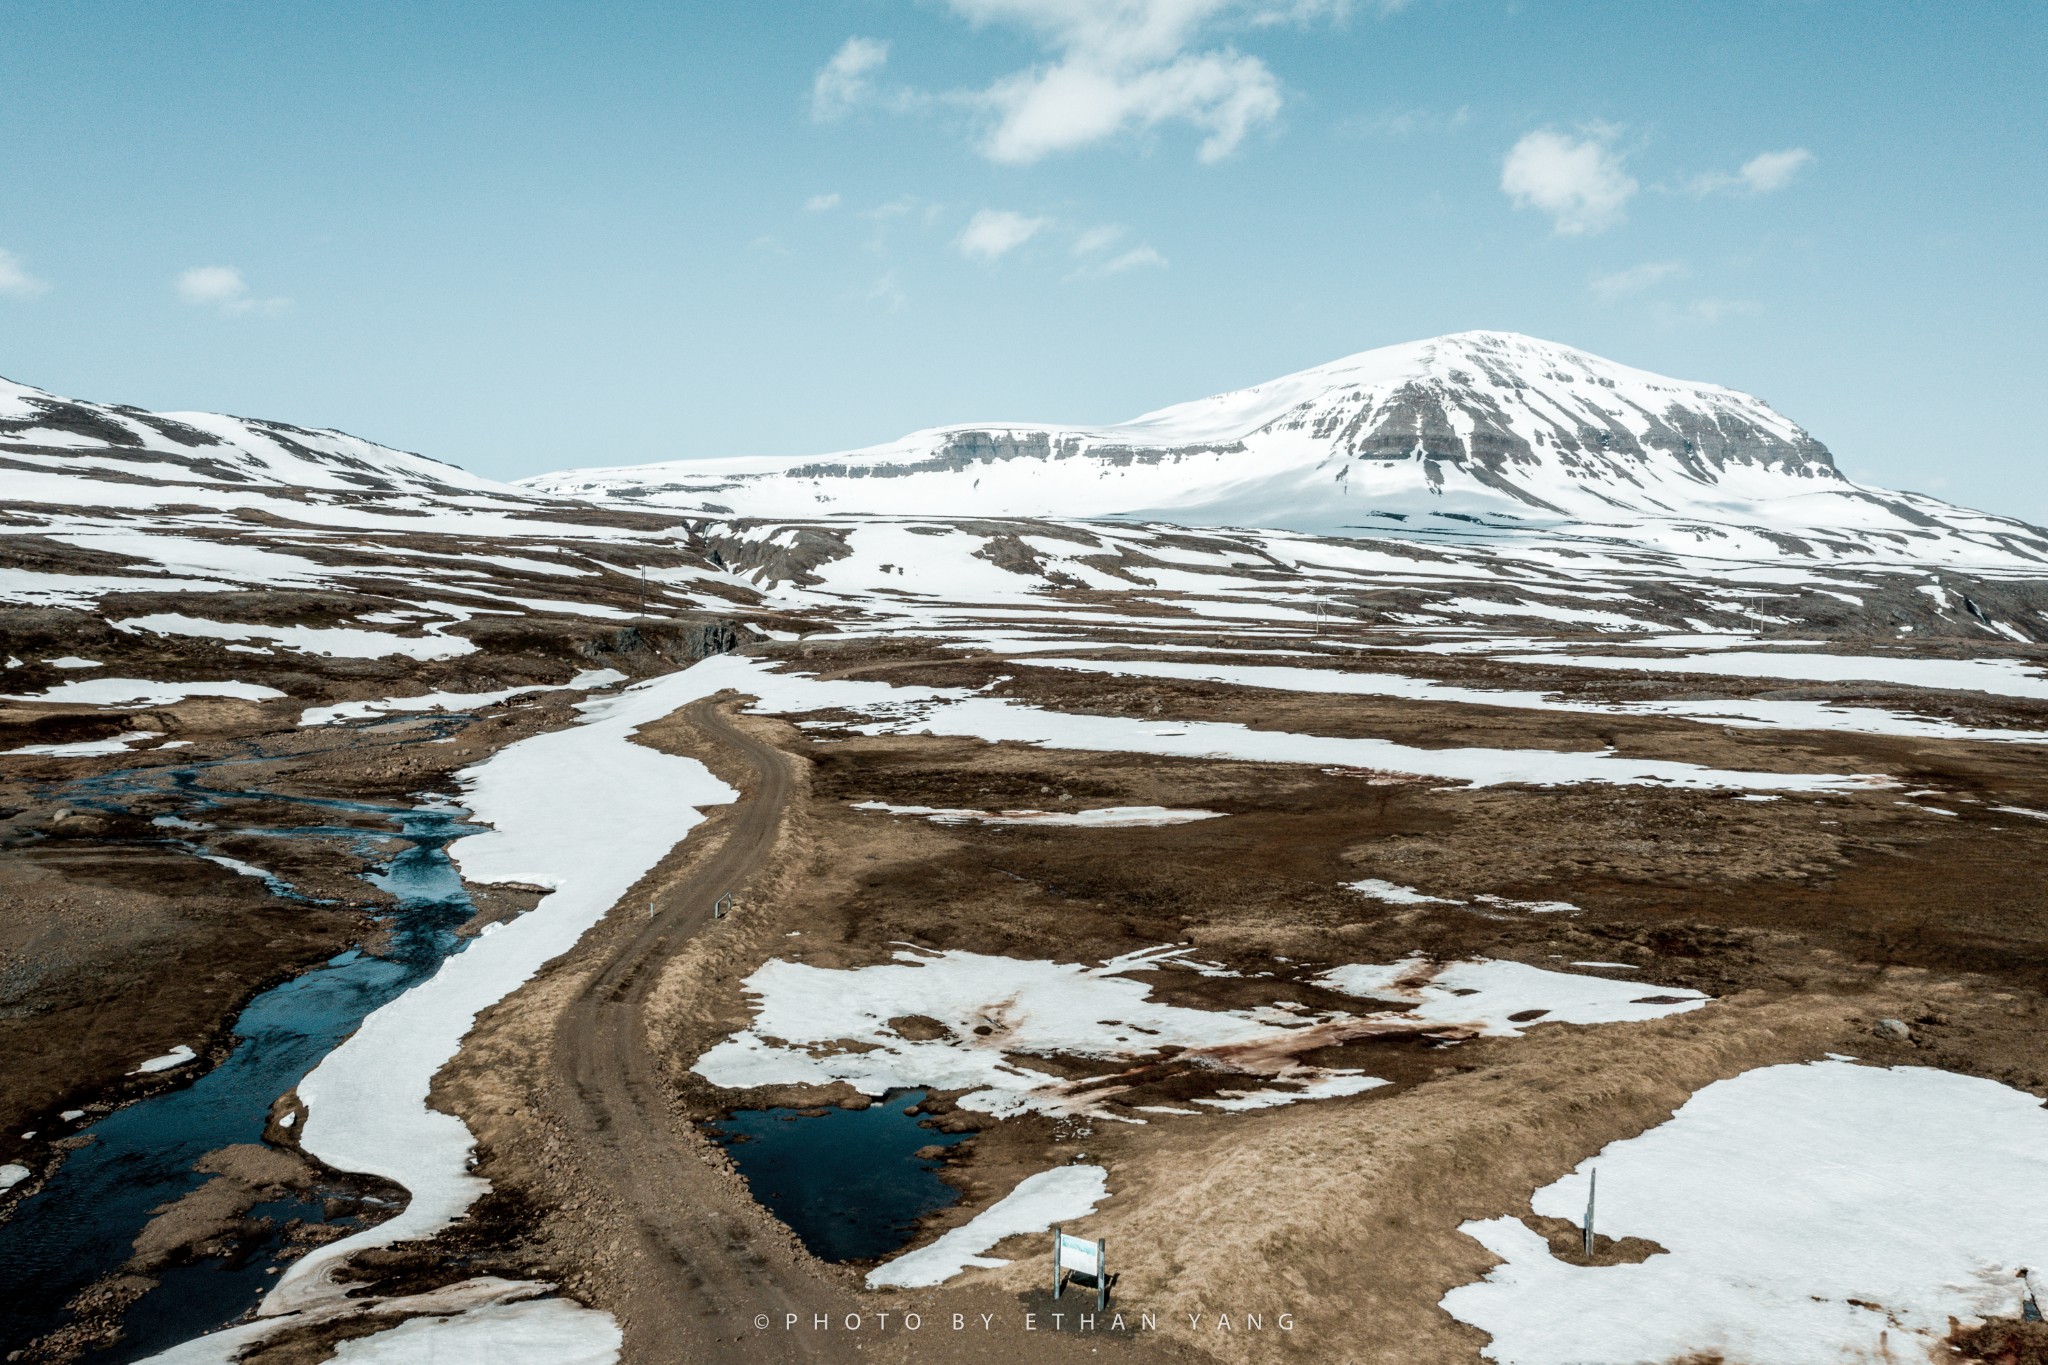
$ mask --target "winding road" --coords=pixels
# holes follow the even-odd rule
[[[747,771],[715,852],[660,897],[666,908],[617,937],[603,966],[561,1017],[550,1062],[586,1174],[610,1205],[625,1212],[631,1239],[623,1249],[626,1295],[617,1306],[628,1361],[670,1362],[827,1359],[835,1354],[831,1338],[755,1330],[756,1315],[811,1314],[859,1311],[853,1298],[793,1265],[784,1246],[729,1208],[731,1195],[695,1152],[669,1107],[663,1062],[648,1045],[647,1003],[669,955],[711,922],[711,906],[725,891],[741,891],[775,846],[793,786],[788,756],[735,726],[707,698],[683,710],[699,731],[745,761]]]

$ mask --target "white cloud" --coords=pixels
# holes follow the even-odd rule
[[[986,263],[992,263],[1029,240],[1050,224],[1050,220],[1042,217],[1030,217],[1008,210],[982,209],[974,215],[958,240],[958,248],[963,256]]]
[[[1773,192],[1790,183],[1801,171],[1816,159],[1806,148],[1793,148],[1786,150],[1759,154],[1741,167],[1739,173],[1743,181],[1752,192],[1760,194]]]
[[[1025,164],[1110,138],[1128,129],[1151,129],[1168,122],[1186,122],[1207,134],[1198,153],[1204,162],[1230,155],[1252,127],[1277,117],[1282,101],[1277,79],[1261,60],[1226,48],[1189,52],[1202,27],[1228,7],[1225,0],[948,0],[955,9],[979,21],[1004,20],[1036,29],[1055,59],[1001,79],[981,95],[994,120],[983,142],[984,154],[998,163]]]
[[[1198,155],[1212,162],[1232,154],[1252,130],[1277,118],[1283,99],[1279,81],[1263,61],[1214,38],[1215,29],[1253,33],[1278,25],[1343,19],[1352,0],[944,0],[953,11],[976,25],[999,24],[1022,28],[1035,36],[1047,59],[998,79],[983,89],[931,94],[905,89],[878,90],[871,77],[888,60],[887,42],[851,37],[817,75],[812,92],[812,117],[829,122],[866,103],[900,112],[943,107],[964,108],[986,120],[980,148],[990,161],[1024,165],[1126,134],[1184,123],[1204,134]],[[1404,0],[1378,0],[1383,13],[1400,8]]]
[[[842,201],[840,194],[835,192],[815,195],[806,200],[803,206],[805,213],[820,213],[829,211],[838,207]]]
[[[1709,172],[1692,177],[1685,185],[1690,192],[1701,197],[1716,193],[1731,192],[1760,195],[1774,192],[1788,185],[1817,158],[1806,148],[1790,149],[1761,153],[1747,161],[1735,172]]]
[[[248,284],[239,270],[226,266],[197,266],[181,272],[174,281],[174,287],[181,298],[194,305],[216,307],[226,313],[239,314],[255,312],[275,313],[289,306],[290,300],[282,298],[258,298],[251,295]]]
[[[1089,263],[1072,272],[1067,279],[1105,278],[1142,268],[1166,268],[1168,259],[1147,243],[1135,247],[1105,260]]]
[[[1690,271],[1681,261],[1666,261],[1645,263],[1608,274],[1594,277],[1589,284],[1592,293],[1602,301],[1609,302],[1641,293],[1661,283],[1686,277]]]
[[[812,119],[821,122],[836,121],[867,99],[872,89],[870,75],[886,63],[890,46],[887,41],[855,36],[847,39],[814,78],[811,106]]]
[[[1626,204],[1640,187],[1625,171],[1622,154],[1612,148],[1613,129],[1595,128],[1583,139],[1550,130],[1533,131],[1519,140],[1504,158],[1501,186],[1519,208],[1535,208],[1551,216],[1558,235],[1578,235],[1601,232],[1620,221]]]
[[[16,255],[0,248],[0,296],[23,298],[36,296],[46,291],[49,287],[46,282],[30,274]]]

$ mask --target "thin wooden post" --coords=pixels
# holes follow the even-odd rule
[[[1583,1252],[1588,1261],[1594,1256],[1595,1238],[1594,1224],[1595,1214],[1595,1201],[1597,1190],[1597,1169],[1589,1173],[1589,1194],[1583,1228]]]
[[[1108,1278],[1106,1268],[1106,1239],[1098,1239],[1096,1243],[1096,1258],[1095,1273],[1097,1292],[1097,1303],[1098,1313],[1104,1312],[1106,1306]]]
[[[1053,1230],[1055,1235],[1054,1286],[1053,1299],[1058,1300],[1061,1296],[1064,1281],[1061,1268],[1061,1252],[1063,1244],[1060,1225],[1056,1225]]]

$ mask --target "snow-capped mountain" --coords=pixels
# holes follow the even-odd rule
[[[1358,354],[1250,388],[1165,408],[1119,425],[1083,428],[1002,421],[925,429],[890,444],[813,458],[726,459],[570,471],[525,481],[536,492],[722,515],[780,518],[844,514],[1119,517],[1201,526],[1255,526],[1338,534],[1467,529],[1574,529],[1641,542],[1739,555],[1786,553],[2025,565],[2048,564],[2048,534],[1918,495],[1863,488],[1844,478],[1823,444],[1759,398],[1720,386],[1671,379],[1517,333],[1467,332]]]
[[[156,413],[138,408],[68,399],[0,378],[0,470],[6,470],[6,496],[18,496],[39,472],[72,483],[82,479],[140,480],[152,484],[222,485],[386,494],[508,493],[506,486],[445,463],[330,430],[310,430],[282,423],[197,412]]]

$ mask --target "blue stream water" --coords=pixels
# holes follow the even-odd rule
[[[93,1140],[68,1156],[49,1182],[0,1226],[0,1357],[64,1322],[66,1304],[79,1290],[121,1267],[152,1212],[210,1178],[193,1169],[200,1156],[229,1144],[259,1142],[274,1099],[291,1088],[371,1011],[423,979],[466,942],[454,932],[473,910],[445,847],[478,829],[454,806],[403,807],[208,788],[200,783],[202,766],[129,770],[84,780],[53,793],[75,807],[120,811],[139,795],[176,795],[186,816],[233,801],[260,800],[375,817],[386,829],[318,823],[245,831],[280,838],[344,838],[365,855],[395,837],[407,846],[366,878],[392,895],[397,903],[387,915],[388,945],[376,955],[353,949],[252,999],[234,1023],[234,1046],[227,1059],[188,1086],[140,1101],[78,1130]],[[101,1365],[139,1359],[238,1318],[273,1282],[286,1220],[324,1221],[322,1200],[293,1197],[257,1206],[249,1218],[270,1220],[270,1231],[233,1258],[174,1267],[126,1314],[119,1344],[86,1358]],[[273,880],[273,891],[311,906],[315,903]]]

